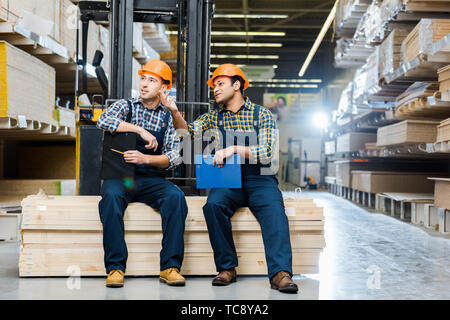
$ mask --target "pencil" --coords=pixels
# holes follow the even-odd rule
[[[125,153],[111,148],[110,150],[121,154],[123,154]]]

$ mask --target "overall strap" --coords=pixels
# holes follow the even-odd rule
[[[161,128],[160,132],[164,134],[168,127],[170,116],[170,111],[166,110],[165,109],[165,114],[163,118],[162,125],[161,123]]]
[[[132,104],[130,100],[129,99],[125,100],[127,101],[128,107],[128,113],[125,121],[129,123],[131,123],[132,115]]]
[[[226,132],[224,127],[223,112],[222,112],[219,110],[218,109],[217,116],[217,127],[219,130],[222,136],[222,141],[221,142],[219,141],[224,149],[226,146]]]
[[[257,135],[259,135],[259,122],[260,106],[255,104],[254,106],[253,119],[253,125]]]

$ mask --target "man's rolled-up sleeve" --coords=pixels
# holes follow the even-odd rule
[[[99,118],[97,122],[97,127],[104,130],[109,132],[114,133],[121,122],[125,120],[128,113],[128,105],[126,100],[119,100],[113,104],[104,111]]]
[[[181,146],[180,139],[177,135],[173,124],[173,120],[171,116],[170,116],[167,130],[166,130],[164,138],[163,153],[165,155],[168,157],[170,164],[166,171],[174,168],[182,163],[182,159],[180,153],[180,148]]]

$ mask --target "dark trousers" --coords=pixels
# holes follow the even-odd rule
[[[214,251],[214,256],[217,272],[238,266],[238,260],[232,234],[232,226],[230,220],[238,208],[248,206],[260,224],[264,244],[269,280],[280,271],[288,271],[292,276],[292,256],[288,220],[285,213],[283,197],[278,187],[278,180],[272,176],[255,176],[243,176],[242,189],[230,189],[220,188],[211,190],[203,210],[208,229],[211,244]]]
[[[188,210],[184,194],[177,186],[161,177],[144,177],[136,176],[134,183],[134,188],[130,190],[126,188],[121,180],[105,180],[102,185],[101,192],[102,199],[99,204],[99,208],[100,218],[103,225],[103,239],[105,268],[107,273],[114,269],[118,269],[125,272],[128,253],[124,236],[125,232],[124,223],[124,214],[129,202],[142,202],[156,209],[160,210],[161,215],[163,236],[162,245],[162,249],[160,253],[160,269],[163,270],[170,267],[174,267],[181,268],[184,255],[184,237],[185,221]]]

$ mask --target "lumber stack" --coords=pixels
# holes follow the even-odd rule
[[[450,141],[450,118],[447,119],[442,121],[437,127],[437,137],[436,142],[445,142]]]
[[[375,142],[377,137],[376,133],[353,132],[348,133],[344,134],[337,137],[337,141],[336,152],[349,152],[356,151],[364,149],[366,142]]]
[[[378,128],[377,133],[377,146],[386,146],[413,143],[431,143],[436,141],[437,127],[440,121],[418,120],[407,120],[391,125]]]
[[[395,110],[395,116],[400,117],[417,118],[421,118],[444,119],[450,116],[450,104],[446,103],[430,104],[430,100],[429,97],[434,97],[439,89],[439,84],[436,82],[415,82],[403,93],[399,96],[397,98]]]
[[[40,18],[43,24],[50,24],[49,34],[39,34],[41,35],[48,36],[56,41],[68,49],[70,56],[76,51],[76,6],[69,0],[0,0],[0,21],[15,23],[22,23],[26,26],[31,21],[26,21],[30,14]],[[37,26],[38,31],[41,26]],[[36,30],[29,30],[34,32]]]
[[[438,74],[439,90],[441,93],[446,92],[450,92],[450,64],[442,68],[438,69]]]
[[[21,199],[25,198],[28,194],[37,194],[41,188],[46,194],[53,195],[75,195],[75,180],[69,179],[0,179],[0,187],[2,197],[13,197]]]
[[[401,50],[401,46],[403,41],[409,33],[411,31],[407,29],[394,29],[386,38],[381,44],[379,48],[379,69],[380,77],[383,77],[387,74],[392,72],[396,69],[399,68],[402,61]]]
[[[436,177],[430,177],[429,179],[435,183],[434,196],[434,203],[435,207],[450,210],[450,196],[449,198],[450,190],[450,178]],[[445,218],[446,222],[448,225],[448,219],[446,219]]]
[[[0,117],[17,119],[21,118],[18,122],[22,121],[21,127],[27,127],[26,119],[35,120],[53,126],[57,127],[57,122],[53,117],[53,113],[55,101],[55,70],[51,67],[40,60],[4,41],[0,41]]]
[[[431,173],[409,172],[377,171],[352,171],[352,189],[370,193],[395,192],[427,193],[432,193],[434,186],[431,180],[427,180]]]
[[[102,225],[99,219],[98,204],[100,197],[92,196],[80,196],[76,197],[35,195],[23,199],[22,246],[19,262],[19,273],[21,277],[36,276],[70,276],[70,266],[80,268],[82,276],[104,276],[105,272],[103,259],[104,255],[102,243]],[[127,266],[127,275],[159,275],[159,258],[162,237],[160,213],[142,203],[131,203],[124,214],[125,234],[129,255]],[[318,269],[318,261],[321,250],[325,245],[323,232],[324,220],[322,208],[317,207],[311,199],[285,199],[286,213],[288,217],[293,255],[293,273],[316,273]],[[209,237],[202,210],[207,197],[186,197],[189,210],[186,221],[185,238],[185,256],[181,271],[184,275],[211,275],[216,273]],[[239,261],[238,274],[267,274],[264,250],[259,223],[247,208],[240,208],[231,220],[233,227],[234,239]]]
[[[430,54],[431,45],[450,33],[450,19],[421,19],[420,21],[404,40],[401,48],[402,52],[403,62],[407,63],[420,56]]]

